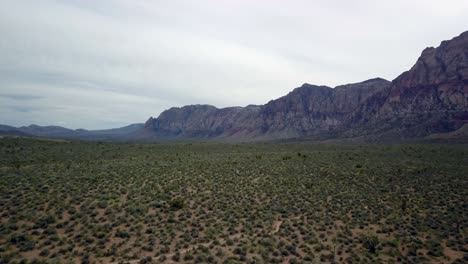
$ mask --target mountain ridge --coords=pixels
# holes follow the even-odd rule
[[[381,78],[375,78],[360,83],[348,84],[333,88],[324,85],[318,86],[305,83],[301,86],[294,89],[286,95],[259,106],[233,107],[218,108],[208,105],[189,105],[181,107],[174,107],[162,112],[158,118],[151,117],[145,124],[146,134],[152,135],[148,131],[153,131],[153,137],[166,140],[189,139],[193,140],[217,138],[222,139],[230,138],[243,140],[256,139],[274,139],[286,137],[293,137],[307,135],[306,131],[318,127],[324,128],[328,126],[322,122],[315,124],[307,117],[311,114],[320,115],[322,110],[326,111],[330,114],[334,112],[333,108],[338,108],[338,115],[352,110],[351,103],[345,104],[349,93],[356,93],[358,96],[348,96],[355,99],[354,108],[362,98],[366,98],[372,93],[391,83]],[[291,115],[300,116],[301,120],[288,124],[283,122]],[[318,103],[322,101],[327,103],[326,108],[316,104],[308,104],[309,100],[314,100]],[[324,121],[332,126],[335,121]],[[295,130],[288,127],[290,125],[294,126]]]
[[[148,120],[145,126],[148,135],[158,138],[168,138],[185,140],[219,139],[228,138],[243,141],[317,136],[321,138],[333,138],[367,137],[376,140],[388,138],[423,138],[435,133],[446,133],[458,129],[467,122],[468,96],[468,30],[450,40],[442,41],[439,47],[425,48],[413,67],[401,74],[391,82],[378,78],[370,79],[359,83],[340,85],[334,88],[305,83],[282,97],[270,101],[247,116],[238,117],[239,113],[221,113],[228,112],[227,108],[218,111],[213,108],[203,110],[193,106],[178,111],[184,112],[185,118],[180,119],[176,109],[172,108],[163,112],[158,118]],[[236,112],[244,112],[237,108]]]
[[[25,133],[37,136],[68,137],[79,139],[94,139],[150,141],[190,141],[194,140],[241,141],[275,140],[301,138],[312,140],[347,139],[356,138],[371,142],[390,140],[391,141],[432,138],[445,138],[444,133],[450,133],[451,139],[459,135],[466,135],[466,133],[451,133],[464,127],[468,122],[468,30],[450,40],[442,41],[438,47],[429,47],[424,49],[414,65],[390,82],[378,77],[361,82],[335,86],[316,85],[305,83],[281,97],[272,100],[262,105],[237,106],[220,108],[210,105],[200,104],[172,107],[164,111],[156,118],[150,117],[146,122],[127,129],[107,130],[100,132],[69,130],[59,127],[29,127],[15,128],[20,133]],[[0,127],[0,131],[12,131],[11,127]]]
[[[69,129],[64,127],[51,125],[49,126],[41,126],[33,124],[26,126],[16,127],[4,125],[0,125],[0,135],[22,136],[29,137],[41,137],[63,139],[93,140],[120,140],[121,137],[134,132],[145,125],[141,123],[135,123],[123,127],[107,129],[97,130],[75,129]]]

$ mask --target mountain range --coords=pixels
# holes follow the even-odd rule
[[[132,140],[126,136],[143,128],[145,124],[138,123],[118,128],[100,130],[70,129],[58,126],[44,126],[32,125],[19,127],[15,127],[4,125],[0,125],[0,135],[9,135],[20,136],[39,137],[65,139],[96,140],[114,141],[125,140]]]
[[[357,83],[334,87],[320,86],[305,83],[284,96],[262,105],[249,105],[245,107],[235,107],[219,108],[209,105],[192,105],[171,108],[162,112],[157,118],[150,117],[144,124],[134,124],[121,128],[105,130],[73,130],[55,126],[42,127],[33,125],[25,127],[0,126],[0,134],[8,134],[57,138],[96,140],[155,141],[205,141],[210,140],[225,141],[294,140],[343,140],[375,142],[384,141],[429,140],[468,140],[468,31],[452,39],[442,42],[438,48],[429,47],[424,50],[414,66],[392,81],[376,78]]]

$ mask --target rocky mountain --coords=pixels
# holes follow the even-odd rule
[[[380,78],[376,78],[359,83],[344,85],[333,88],[325,86],[317,86],[305,84],[285,96],[267,103],[262,109],[261,114],[263,122],[261,130],[272,138],[281,138],[300,137],[312,135],[327,134],[332,135],[334,131],[342,127],[348,116],[371,96],[384,90],[390,85],[389,81]]]
[[[157,118],[150,118],[145,124],[146,135],[155,139],[174,140],[190,139],[194,140],[201,139],[244,140],[275,139],[306,136],[330,131],[339,126],[346,120],[346,116],[352,113],[366,99],[389,86],[391,82],[377,78],[360,83],[344,85],[333,88],[325,86],[318,86],[305,84],[295,89],[287,95],[260,106],[250,105],[246,107],[238,107],[218,108],[208,105],[192,105],[179,108],[175,107],[165,111]]]
[[[0,134],[10,134],[79,139],[102,140],[142,140],[149,141],[204,140],[243,141],[286,139],[313,140],[347,140],[380,141],[384,140],[397,141],[419,139],[437,140],[465,138],[468,119],[468,31],[448,41],[444,41],[436,48],[431,47],[424,50],[414,66],[391,82],[380,78],[371,79],[363,82],[334,87],[310,85],[306,83],[284,96],[262,105],[251,105],[244,107],[217,108],[209,105],[192,105],[171,108],[163,112],[156,118],[150,117],[145,124],[135,124],[122,128],[96,131],[74,130],[54,126],[42,127],[32,125],[27,127],[15,128],[0,125]]]
[[[371,135],[381,134],[390,137],[406,138],[425,137],[435,133],[445,133],[456,130],[468,122],[468,31],[449,41],[443,41],[438,48],[426,48],[422,53],[414,66],[408,71],[403,73],[395,79],[390,87],[372,96],[354,112],[349,121],[343,129],[348,130],[345,134],[346,136]]]
[[[468,122],[468,31],[449,41],[443,41],[439,47],[425,49],[414,66],[391,82],[378,78],[358,83],[339,86],[334,88],[305,84],[295,89],[287,95],[259,106],[233,107],[220,109],[207,105],[192,105],[166,110],[157,118],[151,118],[146,122],[143,130],[138,133],[144,137],[162,140],[204,140],[208,139],[231,140],[255,140],[305,137],[306,138],[344,138],[363,137],[371,139],[406,139],[427,137],[434,133],[447,133],[458,129]]]

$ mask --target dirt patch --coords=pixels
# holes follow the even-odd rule
[[[273,234],[279,233],[278,232],[279,230],[283,221],[275,221],[273,225],[272,235]]]

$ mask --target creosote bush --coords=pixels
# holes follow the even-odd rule
[[[169,205],[172,210],[179,210],[183,208],[185,203],[184,199],[180,197],[178,197],[171,200],[170,199]]]
[[[378,237],[374,234],[367,234],[362,237],[362,241],[363,247],[369,250],[369,253],[375,254],[376,253],[376,249],[379,243],[379,241]]]
[[[3,137],[0,141],[0,263],[11,263],[238,263],[466,263],[467,202],[468,149],[462,145],[383,145],[278,144],[160,143],[129,143],[87,142]]]

